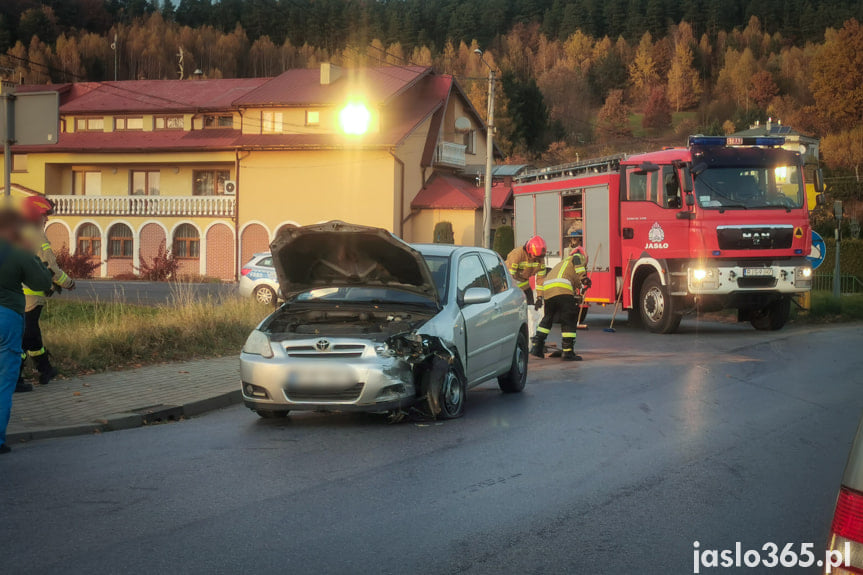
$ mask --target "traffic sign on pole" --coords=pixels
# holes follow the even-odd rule
[[[811,262],[813,270],[818,268],[823,262],[826,256],[826,244],[823,238],[816,232],[812,230],[812,246],[811,251],[807,258]]]

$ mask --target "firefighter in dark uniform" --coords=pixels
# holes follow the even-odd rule
[[[569,257],[565,258],[547,274],[541,292],[544,299],[544,314],[533,340],[531,354],[537,357],[543,358],[545,341],[553,324],[558,321],[561,325],[562,337],[562,361],[581,361],[581,357],[575,354],[574,349],[580,304],[582,300],[581,291],[591,286],[591,281],[586,272],[587,259],[581,250],[577,250]]]

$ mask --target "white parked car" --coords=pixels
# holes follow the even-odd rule
[[[279,289],[277,276],[273,264],[273,258],[270,252],[256,253],[242,268],[239,284],[239,292],[242,297],[252,297],[261,304],[274,305],[278,298]]]
[[[495,252],[480,248],[445,245],[409,245],[383,229],[331,222],[286,231],[272,244],[273,262],[286,303],[264,320],[250,335],[241,353],[242,392],[245,404],[262,417],[284,417],[292,410],[339,411],[355,410],[379,412],[397,410],[422,402],[440,418],[455,418],[463,414],[466,390],[496,377],[502,392],[520,392],[526,383],[528,344],[526,301]]]

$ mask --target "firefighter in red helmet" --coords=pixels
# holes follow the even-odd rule
[[[524,291],[528,305],[534,305],[538,310],[542,303],[542,298],[534,299],[534,295],[530,285],[530,278],[536,275],[536,286],[539,293],[546,270],[545,262],[546,248],[546,242],[539,236],[533,236],[523,246],[513,249],[506,258],[506,266],[520,289]]]
[[[34,253],[52,271],[54,288],[48,292],[31,289],[27,286],[23,286],[26,301],[25,310],[25,324],[22,346],[23,350],[21,368],[16,392],[30,391],[34,388],[23,380],[23,366],[28,357],[32,359],[39,374],[39,383],[44,385],[57,375],[56,369],[51,365],[48,353],[43,344],[40,323],[40,317],[48,296],[57,288],[74,289],[75,283],[58,265],[50,243],[45,234],[45,227],[48,217],[54,213],[54,205],[50,200],[41,196],[30,196],[23,201],[21,212],[31,225],[26,231]]]

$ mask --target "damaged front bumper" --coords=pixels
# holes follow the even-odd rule
[[[242,352],[240,362],[243,402],[254,411],[387,411],[406,408],[427,397],[440,376],[440,365],[452,361],[447,348],[435,338],[430,340],[414,333],[391,337],[385,344],[368,341],[334,338],[272,342],[273,358]]]

